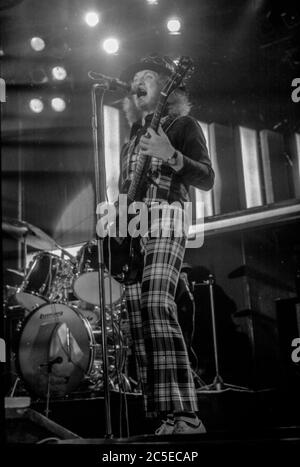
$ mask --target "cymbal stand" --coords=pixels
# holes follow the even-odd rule
[[[47,371],[47,384],[46,401],[45,417],[49,418],[49,412],[50,412],[49,408],[50,404],[51,386],[51,381],[50,381],[52,370],[53,365],[57,363],[61,363],[62,361],[62,357],[58,357],[52,360],[49,360],[49,356],[48,354],[48,359],[46,363],[42,363],[40,366],[42,369],[42,367],[46,367]],[[53,332],[52,336],[55,333]]]
[[[210,302],[210,308],[212,324],[213,341],[214,353],[215,371],[215,375],[213,383],[199,388],[197,392],[204,391],[214,391],[218,392],[231,389],[231,390],[242,391],[249,391],[249,388],[234,385],[225,383],[223,379],[220,374],[219,367],[218,348],[216,326],[215,312],[214,293],[214,287],[215,280],[214,275],[210,274],[207,280],[202,283],[194,284],[194,286],[208,286],[209,290]]]
[[[24,239],[23,254],[22,263],[24,275],[24,279],[26,276],[27,264],[27,241],[26,237],[27,235],[27,231],[24,235]]]
[[[51,371],[48,367],[47,380],[47,386],[46,403],[45,415],[48,419],[49,418],[49,414],[50,396],[50,375]]]
[[[14,397],[15,392],[18,384],[21,380],[19,376],[17,376],[15,381],[10,392],[9,397]]]
[[[62,282],[62,293],[61,302],[65,304],[69,303],[68,302],[68,296],[69,288],[67,282],[68,277],[67,276],[67,271],[65,270],[63,275]],[[61,253],[60,251],[62,263],[62,268],[64,268],[64,264],[66,253],[64,249],[61,249]]]
[[[92,105],[92,119],[93,141],[95,178],[96,206],[97,206],[106,199],[105,157],[104,142],[104,129],[103,102],[106,86],[98,83],[92,85],[91,93]],[[107,349],[107,330],[105,306],[104,268],[103,253],[103,240],[97,235],[98,263],[98,277],[99,299],[100,318],[101,322],[102,338],[101,343],[102,347],[104,396],[105,408],[106,430],[106,438],[111,438],[112,434],[110,400]],[[98,104],[97,92],[99,89],[99,109]],[[100,117],[100,130],[98,123],[98,114]],[[99,134],[100,136],[100,145],[99,142]],[[97,219],[98,222],[98,214]]]

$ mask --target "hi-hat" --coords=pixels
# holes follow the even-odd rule
[[[28,232],[28,228],[23,221],[20,221],[16,219],[12,219],[4,218],[6,219],[2,221],[2,230],[15,238],[19,238],[27,234]]]
[[[10,235],[14,238],[21,241],[26,242],[27,245],[39,250],[49,250],[53,249],[60,248],[58,244],[52,238],[39,228],[25,221],[16,219],[8,218],[3,218],[2,225],[2,230]]]

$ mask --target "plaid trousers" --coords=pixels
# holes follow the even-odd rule
[[[145,256],[143,274],[141,283],[127,285],[125,289],[133,344],[142,385],[146,415],[150,417],[181,411],[197,411],[197,398],[187,350],[177,316],[177,310],[174,298],[185,249],[186,238],[173,236],[166,238],[161,237],[155,238],[148,237],[142,239]]]

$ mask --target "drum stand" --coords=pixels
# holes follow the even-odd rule
[[[27,266],[27,245],[26,234],[24,235],[24,239],[23,256],[23,264],[24,280],[26,276]]]
[[[47,384],[46,403],[45,415],[48,419],[49,417],[49,411],[50,399],[51,385],[50,378],[52,370],[52,366],[55,364],[63,362],[62,361],[62,357],[58,357],[52,360],[49,360],[49,357],[47,363],[39,365],[41,366],[39,367],[46,367],[47,369]]]
[[[207,281],[203,281],[203,283],[194,284],[194,286],[209,286],[210,302],[210,308],[212,323],[213,340],[214,352],[215,372],[215,376],[212,384],[200,387],[197,392],[205,391],[220,392],[226,390],[245,391],[249,391],[249,388],[224,383],[223,379],[220,374],[219,370],[218,349],[216,328],[215,311],[214,296],[214,292],[213,287],[215,280],[214,275],[210,274]]]
[[[92,105],[92,120],[93,142],[94,157],[95,179],[96,203],[97,207],[102,202],[106,200],[106,188],[105,165],[104,134],[103,100],[106,87],[98,83],[92,85],[91,93]],[[103,240],[97,235],[98,263],[98,276],[99,298],[99,303],[102,337],[103,378],[104,388],[105,415],[106,423],[106,438],[112,438],[112,433],[109,386],[108,364],[107,347],[107,331],[105,305],[104,269],[103,252]],[[99,111],[100,119],[100,132],[98,126],[98,119],[97,90],[101,90],[100,95]],[[100,134],[100,152],[99,149],[99,143],[98,130]],[[100,184],[100,175],[102,178]]]

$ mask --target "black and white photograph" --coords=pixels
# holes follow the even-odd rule
[[[7,454],[7,466],[15,460],[21,465],[62,464],[63,453],[73,465],[142,465],[161,463],[201,465],[216,460],[244,463],[262,450],[275,458],[283,451],[286,465],[291,453],[300,448],[300,5],[288,0],[0,0],[1,234],[0,406],[1,440]]]

